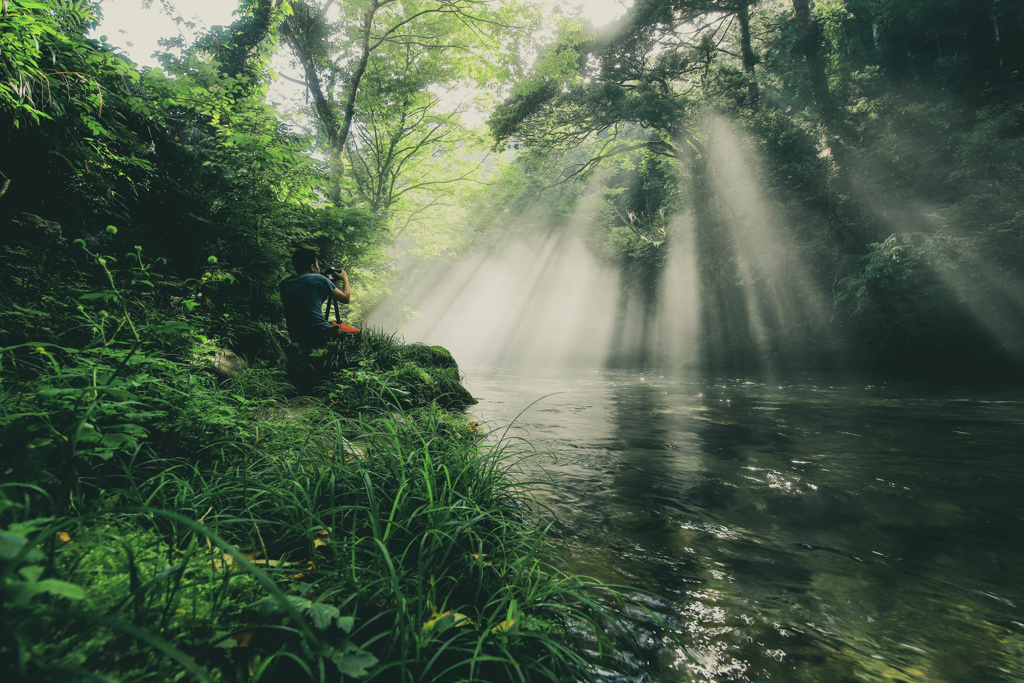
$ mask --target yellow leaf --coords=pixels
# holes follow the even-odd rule
[[[509,619],[502,622],[496,626],[492,628],[492,632],[508,632],[514,627],[516,623],[514,619]]]
[[[435,610],[433,618],[425,622],[423,627],[423,631],[428,631],[432,626],[439,621],[447,615],[451,613],[451,611],[447,611],[439,615]]]
[[[434,610],[432,618],[424,623],[423,631],[426,631],[433,627],[436,623],[449,616],[452,618],[452,625],[458,627],[473,625],[472,619],[463,614],[449,610],[439,614]]]

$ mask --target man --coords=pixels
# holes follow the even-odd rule
[[[292,265],[297,273],[282,280],[279,286],[280,295],[284,307],[287,326],[291,340],[308,349],[322,346],[328,341],[349,333],[357,333],[359,329],[343,324],[333,324],[328,321],[321,308],[323,303],[328,297],[345,304],[349,303],[351,291],[347,274],[344,270],[336,271],[345,285],[341,290],[332,281],[320,273],[320,266],[316,252],[306,248],[296,250],[292,256]]]

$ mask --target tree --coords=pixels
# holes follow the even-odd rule
[[[437,74],[447,66],[435,58],[433,66],[426,63],[432,55],[420,55],[407,46],[402,55],[406,68],[373,60],[363,81],[363,91],[347,150],[350,173],[354,179],[355,191],[374,211],[383,216],[395,217],[401,212],[405,225],[442,202],[448,186],[479,174],[485,146],[462,125],[459,109],[450,109],[430,83],[439,81]]]
[[[495,8],[482,0],[415,0],[401,3],[396,0],[364,0],[335,6],[333,0],[317,5],[309,2],[295,2],[293,14],[282,23],[281,34],[298,59],[336,181],[330,197],[335,203],[340,202],[346,160],[354,152],[371,151],[375,160],[362,159],[360,172],[365,175],[372,167],[379,207],[391,206],[383,188],[393,187],[404,165],[399,160],[412,158],[382,147],[381,139],[364,138],[359,144],[349,145],[361,111],[375,119],[365,121],[362,130],[380,132],[391,126],[390,138],[408,136],[413,121],[436,132],[417,133],[421,141],[429,141],[437,133],[436,127],[443,118],[424,114],[429,90],[496,75],[483,66],[502,50],[502,33],[521,13],[513,4]],[[365,78],[373,79],[369,94],[376,104],[363,107],[360,103]],[[417,148],[425,154],[433,149],[425,142]],[[395,104],[403,101],[409,109],[404,111]],[[385,114],[394,120],[383,124]],[[381,88],[391,80],[394,87]]]
[[[750,2],[731,0],[643,0],[621,19],[609,39],[598,40],[592,30],[580,25],[565,25],[559,37],[537,61],[531,81],[518,84],[511,97],[495,110],[488,124],[498,145],[535,146],[564,149],[598,135],[609,141],[593,159],[595,163],[619,153],[629,153],[641,145],[656,154],[671,156],[679,160],[703,157],[703,147],[696,132],[697,112],[702,100],[701,91],[720,52],[738,61],[747,80],[751,104],[758,100],[754,69],[757,59],[750,41]],[[643,142],[617,145],[617,138],[629,123],[648,133]],[[733,50],[728,41],[737,36],[740,48]],[[589,164],[577,172],[589,170]]]

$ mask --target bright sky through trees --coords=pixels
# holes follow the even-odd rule
[[[160,48],[158,42],[160,38],[181,35],[191,44],[195,34],[184,25],[178,25],[161,9],[161,0],[152,0],[148,9],[143,0],[102,0],[102,9],[104,19],[95,35],[106,35],[109,43],[120,47],[134,61],[142,65],[156,66],[158,62],[150,56]],[[165,4],[178,14],[185,22],[194,22],[198,28],[229,24],[232,20],[231,14],[238,5],[238,0],[162,0]],[[616,18],[625,12],[624,4],[631,4],[630,0],[588,0],[579,3],[569,2],[565,4],[581,7],[582,11],[596,26],[600,26]]]
[[[101,7],[104,18],[95,34],[107,36],[108,42],[121,48],[134,61],[145,66],[157,66],[157,61],[150,56],[159,49],[158,39],[182,35],[190,44],[196,34],[185,26],[176,24],[162,9],[160,0],[153,0],[150,7],[145,6],[144,0],[102,0]],[[166,4],[175,10],[185,22],[195,22],[198,28],[231,24],[232,13],[238,6],[237,0],[165,0]]]

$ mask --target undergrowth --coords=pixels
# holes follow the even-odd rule
[[[566,633],[588,633],[599,646],[611,615],[594,601],[592,585],[568,573],[514,468],[523,454],[512,441],[489,442],[460,410],[473,399],[461,387],[456,361],[440,347],[409,346],[382,332],[368,332],[294,362],[287,377],[316,376],[312,397],[298,398],[282,372],[256,366],[229,380],[209,371],[216,343],[201,333],[211,313],[193,305],[203,282],[165,283],[134,252],[122,267],[79,246],[78,273],[88,286],[71,295],[46,286],[7,292],[0,332],[0,568],[0,676],[5,680],[343,681],[564,681],[590,678],[592,656],[573,647]],[[32,327],[44,302],[59,303],[45,327]],[[15,258],[7,264],[32,283],[31,265]]]

